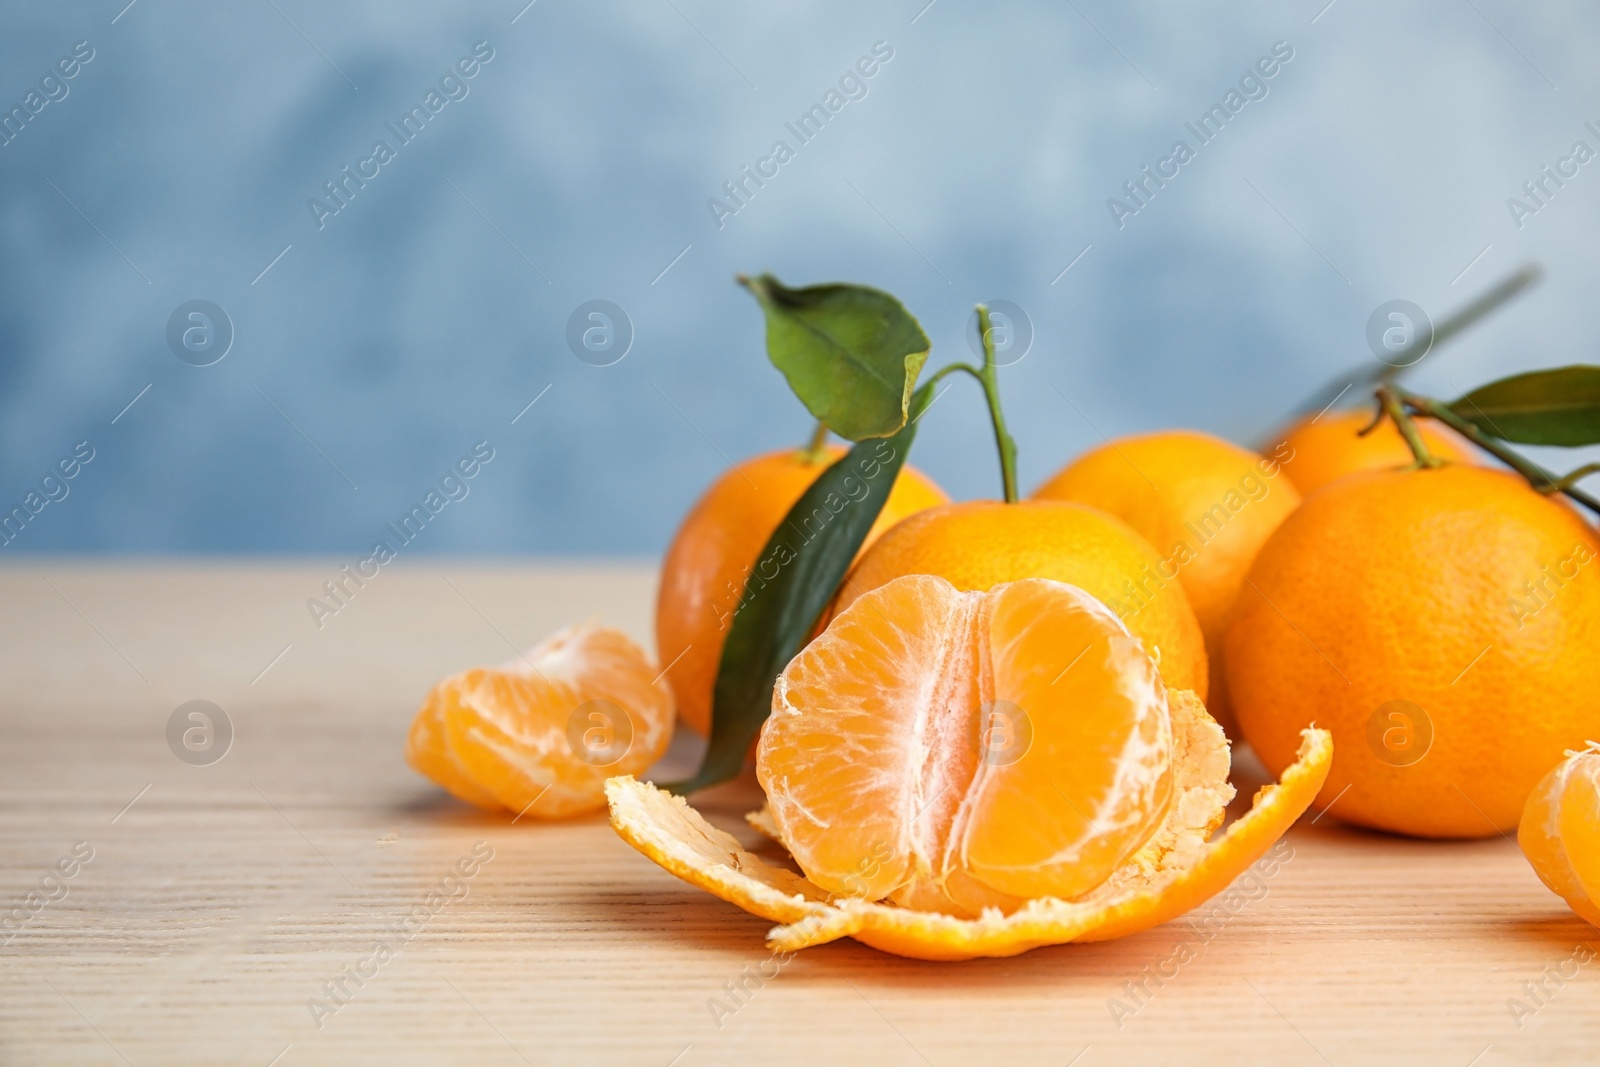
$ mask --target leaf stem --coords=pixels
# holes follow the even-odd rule
[[[1004,499],[1008,503],[1015,503],[1018,499],[1016,479],[1016,445],[1006,426],[1001,405],[989,309],[980,303],[976,308],[980,333],[984,354],[984,364],[976,375],[983,386],[988,404],[1000,461]]]
[[[1557,492],[1567,492],[1580,480],[1593,474],[1600,473],[1600,463],[1590,463],[1581,466],[1565,474],[1556,482],[1547,487],[1540,490],[1548,495]]]
[[[1306,414],[1331,407],[1349,390],[1354,389],[1359,393],[1370,387],[1394,379],[1422,360],[1406,362],[1401,352],[1395,363],[1373,367],[1363,364],[1330,381],[1321,389],[1307,397],[1271,435],[1260,438],[1257,443],[1257,451],[1267,451],[1282,438],[1288,427]],[[1541,280],[1544,269],[1537,263],[1528,263],[1438,323],[1432,330],[1430,353],[1501,307],[1523,291]]]
[[[1398,399],[1417,413],[1437,420],[1450,427],[1524,476],[1534,488],[1543,491],[1558,490],[1596,514],[1600,514],[1600,500],[1575,487],[1562,485],[1559,477],[1482,431],[1475,425],[1459,416],[1446,405],[1432,399],[1391,386]]]

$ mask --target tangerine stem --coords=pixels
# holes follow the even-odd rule
[[[1405,410],[1397,393],[1388,383],[1377,388],[1376,395],[1384,411],[1395,424],[1413,453],[1417,466],[1424,469],[1438,468],[1444,463],[1429,452],[1412,418]]]
[[[985,361],[977,375],[983,386],[990,411],[1001,468],[1004,499],[1007,503],[1015,503],[1018,499],[1016,481],[1016,445],[1006,426],[1000,399],[990,316],[986,305],[978,304],[976,308]]]
[[[1485,433],[1472,423],[1458,415],[1447,406],[1431,398],[1395,388],[1394,392],[1400,401],[1417,413],[1438,420],[1456,431],[1524,476],[1535,489],[1544,490],[1553,487],[1596,514],[1600,514],[1600,499],[1572,486],[1562,486],[1557,476]]]
[[[800,457],[803,462],[814,464],[819,463],[827,458],[827,452],[826,448],[829,431],[825,423],[819,420],[807,445],[800,450]]]
[[[1381,401],[1378,401],[1370,421],[1364,427],[1357,431],[1357,436],[1365,437],[1376,429],[1382,422],[1386,414],[1385,408]]]
[[[986,307],[978,305],[980,324],[986,356],[984,368],[979,368],[964,362],[954,362],[946,365],[929,377],[923,388],[932,387],[947,375],[958,372],[970,375],[983,387],[991,418],[1000,459],[1004,499],[1008,504],[1018,501],[1015,472],[1016,446],[1006,426],[1000,402],[998,384],[993,357],[992,338],[989,333],[989,321]]]

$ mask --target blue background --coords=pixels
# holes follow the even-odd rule
[[[6,6],[0,42],[0,103],[11,108],[81,39],[96,56],[0,155],[0,503],[9,508],[82,439],[97,457],[5,551],[359,553],[478,441],[491,441],[497,456],[413,546],[419,552],[582,554],[658,553],[688,502],[735,458],[804,441],[809,421],[764,356],[760,313],[731,276],[768,268],[792,284],[847,278],[900,295],[934,339],[933,367],[968,353],[963,333],[975,300],[1007,299],[1027,310],[1037,334],[1031,352],[1002,375],[1025,488],[1105,435],[1184,424],[1247,440],[1330,375],[1367,359],[1364,324],[1380,302],[1407,297],[1440,316],[1528,259],[1545,264],[1547,281],[1418,371],[1417,386],[1448,395],[1514,369],[1593,359],[1600,162],[1591,163],[1519,230],[1505,200],[1563,155],[1600,115],[1600,9],[1491,0],[1194,4],[896,2],[718,5],[702,0],[445,4],[99,1]],[[1280,39],[1295,58],[1148,206],[1118,229],[1105,204]],[[997,493],[996,465],[978,392],[963,381],[928,414],[913,459],[959,498]],[[496,57],[320,231],[306,202],[377,139],[481,39]],[[720,229],[706,205],[880,40],[895,54],[838,116]],[[602,368],[578,360],[564,341],[572,309],[597,297],[623,306],[637,335],[625,359]],[[225,359],[204,368],[180,362],[165,341],[168,315],[194,298],[223,306],[237,334]]]

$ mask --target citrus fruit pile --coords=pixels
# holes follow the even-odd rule
[[[1016,492],[1016,447],[1003,418],[988,309],[975,313],[984,365],[950,364],[918,384],[931,345],[917,321],[887,293],[848,284],[789,289],[767,275],[743,279],[765,311],[769,356],[818,423],[810,444],[734,464],[690,508],[664,557],[654,616],[659,669],[626,636],[594,625],[566,630],[504,667],[471,669],[439,683],[416,716],[406,750],[410,764],[470,804],[552,819],[607,807],[615,832],[670,873],[778,924],[769,943],[784,952],[846,937],[926,960],[1012,955],[1041,945],[1119,937],[1174,919],[1222,891],[1310,809],[1365,827],[1426,838],[1484,837],[1515,828],[1537,874],[1582,916],[1600,923],[1600,666],[1600,537],[1573,505],[1600,509],[1580,488],[1526,460],[1507,443],[1600,444],[1600,368],[1576,367],[1509,377],[1447,404],[1400,390],[1393,365],[1374,378],[1378,415],[1327,409],[1296,421],[1260,453],[1194,430],[1168,430],[1109,440],[1062,467],[1025,500]],[[956,372],[982,385],[994,430],[1004,499],[956,501],[904,461],[938,382]],[[705,820],[684,798],[751,766],[765,802],[746,819],[786,854],[762,857]],[[707,745],[699,772],[664,789],[640,779],[667,748],[675,712]],[[1232,746],[1248,745],[1276,778],[1230,823]]]

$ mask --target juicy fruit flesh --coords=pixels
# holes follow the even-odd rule
[[[459,798],[487,810],[498,810],[502,807],[494,795],[475,782],[449,745],[445,731],[445,718],[449,707],[459,704],[464,694],[476,688],[484,673],[483,669],[472,669],[447,678],[432,690],[414,719],[408,735],[405,755],[412,767]]]
[[[603,808],[606,777],[641,772],[664,754],[674,717],[672,695],[642,650],[622,632],[594,625],[568,627],[500,668],[471,670],[444,680],[429,696],[415,719],[406,749],[410,765],[462,799],[486,808],[500,807],[531,818],[558,818]]]
[[[1591,924],[1600,925],[1600,750],[1592,743],[1586,752],[1570,752],[1566,760],[1548,773],[1530,796],[1518,829],[1518,843],[1543,882]]]
[[[1009,912],[1031,897],[1081,897],[1107,880],[1165,821],[1173,794],[1172,727],[1165,689],[1149,656],[1105,606],[1076,587],[1038,578],[965,594],[939,577],[905,576],[858,597],[780,676],[758,750],[757,771],[782,839],[813,883],[840,895],[963,916],[994,906]]]

